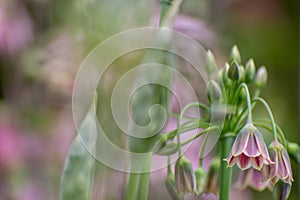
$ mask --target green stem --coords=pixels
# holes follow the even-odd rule
[[[274,118],[274,117],[271,110],[269,106],[265,100],[259,97],[259,98],[254,99],[253,102],[259,101],[263,104],[267,111],[269,115],[271,122],[272,126],[272,130],[274,137],[275,140],[278,141],[278,137],[276,129],[276,124]]]
[[[217,126],[212,126],[214,127],[210,127],[199,132],[193,137],[192,137],[181,143],[182,147],[183,146],[189,143],[197,138],[203,134],[212,130],[220,128]]]
[[[252,123],[252,109],[251,100],[250,93],[248,87],[245,83],[243,83],[239,86],[238,90],[238,94],[241,88],[244,88],[245,89],[246,95],[247,106],[248,114],[248,118],[247,122],[250,123]]]
[[[232,175],[232,169],[231,167],[227,167],[227,162],[223,160],[223,159],[227,157],[229,153],[231,148],[234,141],[234,137],[225,137],[220,139],[221,145],[221,159],[220,178],[220,199],[223,200],[230,200],[230,194]]]
[[[138,192],[139,192],[138,197],[138,199],[144,199],[146,200],[148,197],[148,191],[150,179],[151,164],[152,160],[152,156],[150,153],[145,159],[143,163],[144,165],[144,169],[146,172],[142,174],[141,173],[140,182],[140,188]]]
[[[185,106],[182,110],[178,119],[178,124],[177,135],[178,151],[179,157],[182,156],[181,142],[180,138],[181,122],[185,113],[189,108],[194,107],[199,107],[207,109],[207,106],[199,102],[194,102],[196,103],[191,103]]]
[[[134,173],[130,173],[129,176],[125,199],[128,200],[145,200],[147,199],[149,184],[149,180],[150,176],[149,172],[145,172],[147,173],[136,174]],[[170,0],[166,1],[162,0],[161,5],[160,27],[167,27],[171,28],[172,23],[175,17],[180,5],[182,1],[183,0]],[[145,167],[146,169],[151,168],[151,159],[147,157],[139,163],[132,163],[131,161],[131,165],[135,165]]]

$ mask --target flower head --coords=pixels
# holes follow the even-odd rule
[[[228,166],[231,167],[236,163],[242,170],[249,169],[251,166],[260,171],[264,164],[266,165],[273,164],[271,160],[265,143],[263,139],[262,135],[259,131],[253,124],[249,123],[240,131],[234,143],[231,151],[229,155],[225,160],[228,162]]]
[[[280,143],[276,140],[274,140],[270,145],[269,147],[272,160],[276,163],[274,165],[270,166],[270,178],[271,182],[273,185],[278,182],[279,179],[286,183],[290,184],[291,185],[292,180],[293,182],[290,160],[287,152],[281,143]]]
[[[257,169],[252,168],[242,171],[240,171],[237,182],[236,181],[235,187],[242,190],[246,188],[246,187],[250,187],[256,190],[261,191],[263,190],[270,185],[267,179],[268,173],[268,169],[265,167],[263,167],[261,171],[255,170]]]

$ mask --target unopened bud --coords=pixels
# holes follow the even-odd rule
[[[274,186],[273,191],[273,199],[276,200],[284,200],[288,199],[290,193],[291,187],[291,185],[287,183],[280,181]]]
[[[178,191],[175,183],[175,179],[173,174],[171,173],[169,174],[168,174],[165,184],[168,191],[173,200],[182,200],[183,198],[183,197]]]
[[[238,65],[237,61],[233,61],[230,66],[228,72],[228,77],[232,80],[236,81],[240,79],[241,75],[239,64]]]
[[[298,144],[297,143],[293,143],[289,142],[287,144],[287,151],[290,157],[296,162],[297,162],[298,165],[300,165],[300,148]]]
[[[166,135],[160,135],[160,138],[156,143],[153,148],[153,152],[155,153],[161,149],[166,145],[168,138]]]
[[[219,186],[219,178],[220,162],[220,158],[215,158],[211,164],[208,172],[207,183],[205,190],[205,192],[211,193],[210,192],[217,194],[218,194]]]
[[[196,195],[198,195],[202,193],[204,191],[207,179],[207,174],[204,170],[202,166],[201,168],[200,165],[197,170],[195,172],[196,185],[196,189],[195,191]]]
[[[229,59],[230,63],[234,62],[235,60],[237,63],[241,63],[241,57],[240,52],[237,46],[235,45],[234,45],[231,50],[230,58]]]
[[[230,86],[232,82],[231,81],[228,76],[228,72],[230,67],[228,63],[225,63],[223,70],[222,77],[223,82],[225,86]]]
[[[209,49],[206,56],[205,66],[207,73],[210,75],[215,71],[216,67],[216,62],[215,57],[211,51]]]
[[[245,70],[245,81],[246,83],[250,83],[253,79],[255,75],[255,64],[253,59],[251,59],[246,63]]]
[[[221,89],[219,85],[216,81],[212,80],[208,82],[207,89],[207,94],[209,101],[210,102],[215,101],[219,101],[222,97],[222,93]]]
[[[238,104],[239,104],[243,103],[246,98],[246,93],[244,89],[241,89],[239,94],[238,97]]]
[[[245,70],[244,66],[240,65],[239,67],[240,75],[239,81],[242,82],[244,82],[245,78]]]
[[[188,192],[194,192],[195,188],[195,175],[191,164],[189,160],[183,156],[177,160],[175,166],[175,180],[177,188],[177,189],[179,192],[184,194]]]
[[[268,76],[267,78],[267,71],[265,67],[263,66],[261,66],[257,71],[256,76],[254,82],[255,87],[259,88],[260,89],[264,88],[266,85]]]

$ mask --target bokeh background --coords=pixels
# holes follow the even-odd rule
[[[0,200],[21,200],[54,200],[59,198],[59,185],[64,162],[71,142],[76,132],[73,124],[71,104],[72,87],[76,72],[84,58],[97,44],[115,33],[132,28],[151,26],[158,26],[159,0],[0,0]],[[218,63],[221,67],[228,56],[231,47],[235,44],[239,46],[244,62],[253,56],[257,66],[265,65],[269,71],[269,83],[263,94],[268,100],[278,123],[282,128],[290,141],[297,141],[299,137],[298,95],[299,35],[299,0],[250,0],[185,0],[174,25],[175,29],[190,36],[215,53]],[[124,191],[125,175],[98,164],[98,168],[93,191],[93,199],[121,199]],[[169,198],[164,188],[163,178],[155,178],[155,172],[150,183],[150,199],[165,199]],[[242,193],[244,199],[272,199],[269,190],[261,193],[250,190]],[[296,194],[299,189],[296,167],[293,163],[295,181],[290,199],[298,199]],[[111,89],[110,81],[115,77],[112,71],[106,80],[107,90]],[[235,199],[240,199],[238,191]]]

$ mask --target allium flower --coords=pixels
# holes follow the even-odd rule
[[[192,165],[188,159],[183,156],[182,157],[178,159],[175,165],[175,180],[177,188],[179,192],[184,194],[188,192],[194,192],[196,184],[195,183],[195,175],[193,170]]]
[[[276,200],[287,200],[289,196],[291,188],[291,185],[287,183],[280,181],[274,186],[273,193],[273,199]]]
[[[256,190],[261,191],[263,190],[270,185],[267,179],[268,174],[268,170],[267,167],[263,167],[262,170],[259,171],[253,168],[248,169],[243,171],[240,171],[238,179],[235,185],[235,188],[237,188],[241,190],[245,189],[246,187],[250,187]]]
[[[243,170],[250,168],[251,166],[260,171],[264,164],[266,165],[273,164],[271,160],[265,143],[261,133],[259,131],[253,124],[248,123],[239,133],[234,143],[231,151],[229,155],[225,160],[228,162],[228,167],[232,167],[235,163]]]
[[[216,195],[213,193],[204,193],[200,196],[200,200],[217,200],[218,199]]]
[[[271,182],[273,185],[278,182],[279,179],[286,183],[291,184],[292,180],[293,182],[290,160],[287,152],[281,143],[280,143],[276,140],[274,140],[270,145],[269,147],[272,160],[276,163],[275,164],[270,166],[270,178]]]

